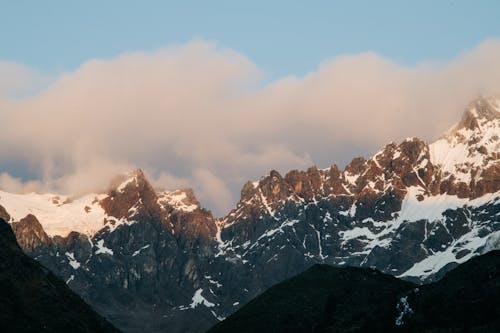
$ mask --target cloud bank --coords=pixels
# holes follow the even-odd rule
[[[225,213],[234,203],[244,182],[259,177],[272,169],[284,171],[296,168],[303,169],[313,164],[326,168],[334,162],[343,165],[355,156],[368,155],[390,141],[399,141],[408,136],[418,136],[431,141],[457,121],[467,103],[480,94],[488,95],[500,93],[500,40],[489,40],[445,63],[424,63],[408,68],[371,52],[333,58],[324,62],[314,71],[303,77],[289,76],[263,85],[264,74],[246,56],[206,41],[196,41],[147,53],[129,53],[110,59],[94,59],[83,64],[76,71],[62,74],[49,80],[35,71],[14,63],[0,62],[0,114],[1,120],[0,143],[0,188],[15,191],[53,191],[77,194],[103,188],[115,174],[136,167],[143,168],[156,185],[167,188],[192,187],[202,203],[219,214]],[[19,96],[42,83],[47,85],[35,95]]]

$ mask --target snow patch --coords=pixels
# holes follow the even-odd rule
[[[78,198],[74,198],[64,195],[30,193],[28,194],[16,194],[0,191],[0,203],[7,211],[11,217],[11,222],[18,221],[30,214],[34,214],[47,234],[51,237],[58,235],[65,238],[72,230],[83,234],[92,235],[103,228],[105,213],[99,202],[108,195],[102,194],[89,194]]]
[[[125,218],[120,218],[122,219],[117,220],[113,218],[108,218],[107,221],[106,225],[105,225],[111,233],[113,232],[119,227],[123,225],[129,226],[134,224],[138,221],[133,220],[129,220]]]
[[[193,309],[197,307],[199,305],[203,305],[206,307],[213,307],[216,305],[215,304],[210,302],[203,297],[202,295],[203,289],[201,288],[199,288],[195,293],[193,297],[192,298],[192,302],[189,306]]]
[[[136,178],[137,177],[133,176],[124,181],[117,187],[116,191],[120,193],[123,193],[126,187],[130,184],[134,182],[136,182]]]
[[[136,255],[140,254],[141,251],[150,247],[150,245],[146,245],[142,247],[138,250],[133,253],[132,256],[133,257],[138,256]]]
[[[104,246],[104,240],[102,239],[98,241],[95,246],[98,248],[95,254],[105,254],[114,255],[113,251],[110,249]]]
[[[345,171],[344,176],[348,183],[350,183],[352,185],[356,185],[356,182],[359,177],[359,175],[355,174],[354,175],[348,172],[346,172]]]
[[[218,288],[222,287],[223,285],[217,281],[212,279],[211,276],[205,276],[205,277],[209,282],[210,283],[214,285]]]
[[[157,200],[160,205],[166,204],[173,207],[176,210],[187,212],[192,212],[199,208],[198,204],[191,203],[188,196],[184,190],[177,190],[173,191],[164,191],[158,194],[158,200]]]
[[[269,230],[265,233],[260,236],[257,240],[258,241],[263,238],[274,236],[273,235],[278,232],[283,233],[284,233],[284,230],[282,230],[286,227],[290,227],[300,222],[298,221],[300,220],[285,220],[279,227]]]
[[[275,211],[270,207],[261,189],[259,187],[259,193],[262,204],[263,204],[267,211],[270,216],[276,219],[275,215]]]
[[[72,275],[66,280],[66,284],[70,284],[68,283],[74,280],[74,275]]]
[[[397,310],[399,313],[397,317],[396,316],[395,325],[398,326],[402,326],[404,323],[404,317],[413,314],[413,311],[410,306],[407,299],[407,296],[401,297],[396,306]]]
[[[487,252],[500,249],[500,231],[496,231],[498,232],[493,233],[489,236],[488,237],[485,243],[485,245],[482,251],[482,254],[487,253]]]
[[[500,191],[493,193],[485,194],[484,196],[471,200],[467,198],[459,198],[454,195],[443,194],[429,197],[425,196],[423,201],[418,201],[417,196],[419,194],[423,194],[423,189],[419,187],[409,187],[401,208],[398,219],[400,221],[416,221],[426,219],[430,222],[437,220],[441,220],[443,218],[442,214],[449,209],[453,210],[465,206],[480,206],[489,202],[500,196]]]
[[[219,316],[214,312],[216,311],[211,310],[212,315],[217,319],[217,320],[222,321],[226,318],[225,317]]]
[[[70,266],[75,270],[79,268],[82,265],[75,259],[74,254],[75,253],[69,252],[64,253],[69,261]]]
[[[478,249],[483,247],[487,244],[489,239],[495,240],[500,237],[500,231],[497,231],[484,238],[479,237],[475,228],[472,231],[464,235],[455,241],[441,252],[437,252],[419,262],[414,264],[410,269],[406,271],[398,277],[405,277],[410,276],[423,277],[431,275],[438,272],[449,263],[455,263],[459,264],[467,261],[473,257],[481,254],[474,252]],[[462,250],[466,250],[469,252],[458,260],[455,254]]]

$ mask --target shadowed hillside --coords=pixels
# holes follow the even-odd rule
[[[210,333],[233,332],[431,332],[500,332],[500,251],[493,251],[484,255],[474,258],[451,271],[440,281],[428,285],[418,286],[372,270],[355,268],[340,268],[317,264],[305,272],[273,287],[209,330]]]
[[[45,268],[22,252],[10,227],[4,220],[0,218],[0,319],[2,332],[119,332],[110,323],[96,313],[77,295],[68,288],[66,284]]]

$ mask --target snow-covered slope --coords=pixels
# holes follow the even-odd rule
[[[44,231],[50,236],[60,235],[64,237],[68,235],[72,230],[87,235],[91,235],[103,228],[105,220],[106,214],[99,203],[106,195],[100,194],[91,194],[76,198],[61,195],[32,193],[26,194],[16,194],[0,191],[0,205],[4,207],[11,216],[11,222],[18,221],[30,214],[35,215],[43,227]]]
[[[443,137],[430,145],[431,162],[439,166],[444,175],[448,177],[452,176],[458,181],[469,183],[473,180],[477,181],[480,176],[476,171],[479,169],[487,169],[496,165],[498,168],[498,155],[500,152],[500,110],[499,101],[494,98],[488,98],[486,99],[479,99],[470,104],[461,121],[447,132]]]
[[[70,232],[77,232],[91,237],[103,229],[114,230],[122,224],[131,224],[135,222],[135,217],[145,205],[143,195],[144,187],[147,182],[141,170],[134,170],[126,174],[118,176],[112,183],[109,193],[94,193],[76,197],[47,193],[39,193],[17,194],[0,191],[0,205],[10,214],[10,223],[19,221],[29,214],[34,215],[49,237],[58,236],[66,237]],[[157,197],[156,203],[159,209],[192,212],[200,207],[191,189],[186,190],[164,191],[150,194]]]
[[[184,212],[192,212],[195,210],[201,208],[193,193],[191,189],[178,189],[180,190],[168,191],[160,191],[158,194],[158,203],[162,205],[166,205],[172,207],[176,210]]]

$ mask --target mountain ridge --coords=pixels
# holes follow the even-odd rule
[[[499,111],[498,103],[486,100],[472,102],[465,112],[479,119],[474,123],[467,120],[452,133],[429,145],[418,138],[409,138],[398,144],[390,143],[370,158],[356,158],[341,171],[335,164],[325,170],[312,166],[305,171],[292,170],[283,176],[274,170],[257,181],[247,182],[242,188],[240,201],[225,217],[217,218],[202,207],[191,190],[155,190],[140,169],[115,179],[108,193],[90,194],[75,198],[50,194],[16,195],[0,191],[0,214],[8,218],[24,251],[44,264],[67,282],[69,286],[120,328],[131,332],[172,330],[182,332],[201,332],[271,286],[318,263],[342,266],[373,267],[383,272],[419,283],[437,280],[447,271],[473,257],[498,247],[500,243],[500,162],[500,119],[488,115]]]

